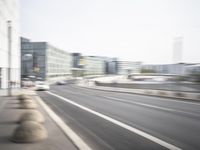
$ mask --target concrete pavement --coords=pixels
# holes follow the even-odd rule
[[[18,144],[20,143],[14,143],[10,140],[15,128],[19,125],[16,121],[19,121],[19,117],[25,112],[29,110],[25,109],[19,109],[19,101],[16,96],[11,97],[1,96],[0,99],[0,149],[5,150],[48,150],[64,150],[68,149],[73,150],[77,150],[77,148],[69,139],[57,125],[49,116],[45,110],[40,106],[36,109],[39,111],[44,115],[46,121],[45,121],[44,125],[48,132],[48,138],[43,141],[38,142],[34,143],[28,143],[22,144],[24,143]],[[36,100],[36,97],[38,97],[34,91],[26,89],[22,89],[22,90],[18,89],[13,92],[14,95],[18,94],[18,93],[23,91],[25,93],[31,96],[33,100]]]

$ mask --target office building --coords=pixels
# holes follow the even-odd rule
[[[143,69],[155,71],[153,72],[163,74],[180,75],[184,75],[185,73],[185,65],[187,64],[182,63],[179,63],[175,64],[149,64],[149,65],[147,64],[142,66]]]
[[[73,77],[79,77],[84,75],[84,69],[83,66],[84,68],[83,59],[83,55],[82,57],[81,53],[72,53],[72,66],[71,70]]]
[[[81,63],[82,57],[81,53],[72,53],[72,67],[75,68],[83,68],[83,65]]]
[[[200,76],[200,64],[199,63],[197,64],[189,64],[185,66],[185,74],[189,75],[192,74],[199,74]]]
[[[118,58],[109,58],[106,62],[106,74],[117,74],[118,72],[118,63],[116,62],[118,62],[117,59]]]
[[[83,60],[82,64],[84,65],[84,75],[100,75],[105,74],[105,63],[104,59],[101,58],[97,56],[84,56],[82,62]]]
[[[126,61],[119,61],[115,62],[117,63],[117,73],[121,75],[123,75],[135,73],[140,73],[141,69],[141,62]]]
[[[20,85],[20,49],[19,28],[19,4],[18,0],[0,0],[0,89],[3,89],[8,88],[9,84],[7,83],[12,83],[12,87],[19,87]]]
[[[45,80],[49,82],[56,82],[54,81],[65,79],[71,75],[72,59],[72,58],[71,54],[66,52],[66,51],[59,49],[53,46],[46,42],[31,42],[30,40],[23,38],[21,38],[21,46],[22,68],[21,70],[22,78],[32,78],[36,80]]]

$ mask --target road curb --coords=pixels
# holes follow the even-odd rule
[[[50,117],[58,126],[63,132],[73,143],[79,150],[92,150],[76,133],[58,116],[39,96],[35,96],[35,98],[38,102],[44,109]]]
[[[162,90],[158,90],[142,89],[131,89],[119,88],[113,89],[113,86],[112,89],[107,89],[111,87],[97,86],[86,86],[82,84],[76,84],[80,87],[96,90],[106,91],[113,92],[127,93],[131,94],[135,94],[144,95],[160,97],[165,98],[173,98],[181,100],[189,100],[196,101],[200,102],[200,94],[198,93],[181,92],[175,92]]]

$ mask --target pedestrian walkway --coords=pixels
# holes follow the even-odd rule
[[[13,95],[16,95],[11,97],[6,96],[0,96],[0,149],[5,150],[67,150],[65,149],[72,150],[77,150],[76,146],[71,142],[68,138],[57,125],[49,116],[43,108],[44,107],[41,107],[37,101],[35,102],[39,105],[38,106],[37,110],[42,113],[45,119],[44,127],[47,129],[48,134],[48,138],[42,141],[34,143],[30,143],[26,144],[22,143],[15,143],[11,141],[11,137],[14,131],[19,124],[18,122],[21,115],[25,112],[29,110],[30,109],[20,109],[20,105],[19,101],[16,96],[17,93],[22,92],[27,94],[34,100],[36,100],[37,95],[34,91],[27,89],[20,89],[13,91]],[[4,91],[0,91],[2,95],[4,94]]]
[[[6,89],[0,89],[0,96],[7,96],[8,94],[8,90]],[[13,88],[12,90],[12,94],[15,95],[16,95],[21,92],[21,88]]]

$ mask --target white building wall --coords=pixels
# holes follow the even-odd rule
[[[54,81],[63,80],[70,76],[71,76],[72,72],[71,74],[72,62],[72,58],[71,54],[65,51],[49,45],[47,51],[46,56],[47,62],[46,61],[47,80],[50,81]]]
[[[105,64],[103,60],[97,57],[95,57],[85,56],[84,59],[84,67],[85,73],[83,74],[88,75],[101,75],[105,73]]]
[[[117,62],[118,70],[118,74],[127,74],[129,70],[129,73],[140,73],[141,67],[141,62],[137,62],[127,61],[119,61]]]
[[[2,68],[2,72],[1,83],[1,88],[6,88],[8,84],[7,79],[7,68]]]
[[[8,76],[8,23],[6,22],[11,21],[11,26],[12,30],[11,37],[12,44],[11,45],[11,81],[13,81],[19,83],[20,83],[20,49],[19,30],[19,1],[17,0],[0,0],[0,69],[2,70],[1,73],[1,83],[0,88],[7,88],[8,86],[8,80],[7,82]]]

